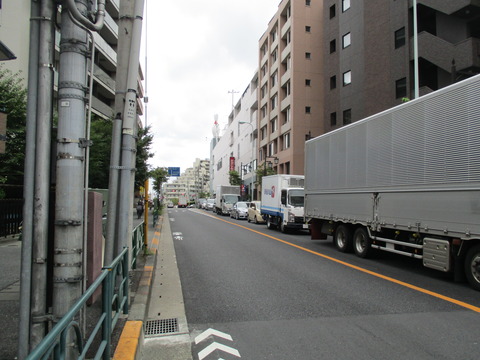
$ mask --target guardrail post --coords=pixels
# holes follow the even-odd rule
[[[111,317],[112,309],[112,301],[113,283],[115,279],[115,271],[112,271],[112,267],[103,268],[109,272],[103,283],[102,300],[102,311],[105,315],[104,323],[102,330],[102,341],[106,341],[106,347],[102,357],[105,360],[110,360],[110,351],[111,353],[110,345],[111,341],[110,341],[112,329],[112,315]]]

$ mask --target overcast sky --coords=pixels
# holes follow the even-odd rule
[[[253,76],[258,65],[258,41],[266,29],[270,20],[278,9],[279,0],[146,0],[146,13],[142,35],[143,43],[140,61],[145,71],[145,58],[147,59],[146,80],[147,93],[149,100],[147,107],[147,122],[154,137],[152,149],[156,156],[149,163],[154,167],[180,167],[182,172],[187,168],[192,166],[196,158],[204,159],[210,157],[209,150],[215,114],[218,114],[219,125],[222,129],[232,109],[232,90],[239,92],[234,94],[236,103]],[[145,39],[147,45],[145,54]]]

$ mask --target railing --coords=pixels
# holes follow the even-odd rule
[[[97,334],[101,334],[101,340],[94,357],[96,359],[111,360],[111,334],[120,316],[122,309],[124,314],[128,314],[128,292],[129,288],[128,263],[129,256],[128,248],[124,248],[121,254],[114,260],[110,266],[104,267],[101,274],[69,311],[60,320],[34,350],[28,355],[27,360],[48,359],[53,355],[53,359],[65,359],[67,355],[67,344],[71,329],[73,329],[78,352],[78,359],[85,359],[87,352],[90,348]],[[80,311],[85,305],[87,301],[99,286],[102,286],[102,313],[87,341],[84,343],[80,326],[76,319]],[[115,286],[118,281],[118,288]]]
[[[136,269],[137,262],[137,258],[139,254],[143,248],[144,242],[144,223],[142,222],[133,229],[132,234],[132,256],[131,267],[132,269]]]
[[[19,228],[22,222],[23,216],[23,200],[15,200],[0,200],[0,237],[6,237],[6,236],[19,233]]]
[[[86,358],[88,351],[88,358],[110,360],[112,356],[111,351],[111,335],[121,314],[128,314],[129,306],[129,248],[124,248],[120,255],[113,261],[111,265],[103,268],[101,273],[77,302],[60,320],[40,343],[28,356],[25,360],[44,360],[49,359],[62,360],[67,358],[67,342],[75,341],[77,353],[74,357],[78,360],[82,360]],[[79,312],[83,309],[89,299],[100,286],[102,290],[102,296],[101,313],[88,338],[85,342],[80,326],[77,320]],[[143,248],[144,234],[144,222],[133,228],[132,234],[131,269],[135,268],[138,256]],[[72,330],[74,340],[69,340]]]

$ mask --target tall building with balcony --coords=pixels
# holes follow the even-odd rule
[[[91,102],[92,112],[103,118],[108,119],[113,118],[116,84],[119,7],[120,0],[105,0],[105,12],[104,25],[98,33],[94,31],[94,44],[95,42],[93,77],[93,96]],[[8,39],[7,45],[17,58],[6,62],[0,61],[1,65],[15,73],[19,72],[26,87],[28,76],[29,48],[30,8],[31,0],[0,1],[0,37],[4,43]],[[57,26],[55,34],[55,61],[53,68],[55,75],[55,83],[58,83],[59,58],[61,34],[60,21],[57,21]],[[143,84],[142,86],[143,74],[139,67],[138,85],[137,114],[143,115],[143,104],[142,100],[144,93]],[[87,67],[90,77],[90,58]],[[60,7],[56,16],[60,19]],[[58,88],[55,86],[55,93]]]
[[[290,174],[304,174],[304,146],[305,140],[324,133],[323,108],[323,95],[324,87],[322,43],[323,37],[323,1],[313,0],[282,0],[277,11],[269,23],[267,29],[259,41],[259,64],[258,119],[259,143],[258,156],[259,166],[264,166],[266,161],[273,164],[277,173]]]
[[[329,131],[379,112],[399,104],[406,98],[414,99],[414,59],[413,12],[412,1],[358,0],[324,0],[323,24],[324,28],[324,45],[323,49],[325,69],[324,91],[325,95],[324,107],[325,129]],[[420,96],[480,72],[480,6],[476,0],[417,0],[419,91]]]

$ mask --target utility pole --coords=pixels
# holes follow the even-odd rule
[[[233,88],[230,92],[229,90],[228,93],[232,94],[232,111],[234,108],[234,94],[239,92],[237,90],[236,92]]]

